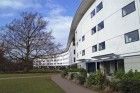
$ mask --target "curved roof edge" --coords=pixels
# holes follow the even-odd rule
[[[67,51],[69,48],[71,42],[75,34],[74,34],[77,27],[80,21],[89,8],[96,0],[82,0],[82,1],[78,9],[77,10],[72,22],[69,35],[66,49],[65,51]]]

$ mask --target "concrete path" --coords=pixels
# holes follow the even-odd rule
[[[98,92],[93,92],[93,91],[78,85],[68,80],[64,79],[59,75],[53,75],[51,78],[54,82],[60,86],[66,93],[96,93]]]

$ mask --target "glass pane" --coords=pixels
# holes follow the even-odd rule
[[[96,45],[92,47],[92,52],[96,52],[97,50],[97,45]]]
[[[95,14],[95,8],[91,13],[91,19]]]
[[[139,40],[139,33],[137,29],[136,31],[130,32],[125,34],[125,43],[127,43],[134,42]]]
[[[97,7],[96,10],[97,8],[96,12],[99,12],[103,7],[102,1]]]
[[[106,49],[105,48],[105,42],[101,42],[103,43],[99,43],[99,51],[102,50]]]
[[[125,16],[135,11],[136,10],[135,6],[135,2],[133,0],[133,2],[129,4],[122,9],[122,15]]]
[[[92,34],[96,33],[96,27],[95,27],[93,28],[92,29]]]
[[[102,22],[98,24],[98,31],[104,28],[104,21],[102,21]]]

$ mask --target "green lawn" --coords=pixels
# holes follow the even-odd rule
[[[49,75],[43,74],[0,74],[0,93],[64,93],[64,91],[52,81],[49,79]],[[31,77],[33,76],[44,76],[42,77]],[[27,78],[19,78],[20,77],[29,77]],[[11,77],[13,79],[10,79]],[[2,78],[7,78],[5,79]],[[18,78],[16,78],[17,76]],[[8,77],[9,79],[7,79]]]

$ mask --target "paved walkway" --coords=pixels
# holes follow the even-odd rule
[[[72,82],[68,80],[64,79],[59,75],[53,75],[51,79],[57,84],[67,93],[96,93],[98,92],[94,92],[88,89],[81,86],[79,86]]]

